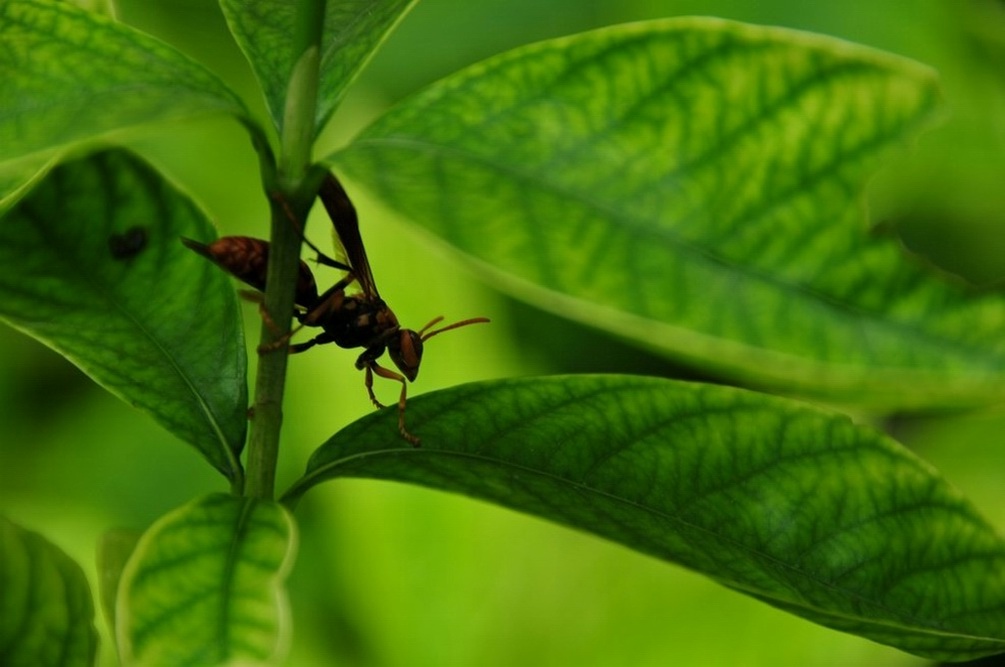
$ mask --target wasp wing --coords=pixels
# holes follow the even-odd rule
[[[329,173],[324,180],[319,191],[319,196],[333,224],[336,236],[359,287],[365,295],[379,299],[379,293],[376,286],[360,233],[357,214],[355,209],[343,187],[333,174]]]

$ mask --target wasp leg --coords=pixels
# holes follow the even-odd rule
[[[399,432],[403,438],[415,447],[420,447],[421,440],[407,431],[405,424],[405,416],[407,385],[405,377],[393,371],[382,367],[373,360],[365,368],[365,384],[371,401],[378,409],[384,407],[376,398],[372,389],[374,373],[384,378],[397,381],[402,385],[398,403],[399,416],[398,423]]]
[[[349,274],[336,283],[322,294],[318,299],[318,303],[300,318],[303,325],[308,325],[312,326],[329,314],[337,311],[342,305],[344,297],[344,289],[357,279],[354,274]]]
[[[385,407],[376,397],[373,391],[373,373],[371,365],[368,364],[365,368],[365,386],[372,404],[379,410]]]
[[[257,348],[257,352],[261,355],[267,354],[275,351],[283,347],[294,347],[289,345],[290,338],[301,330],[304,325],[300,324],[270,343],[266,343],[260,344]],[[274,333],[277,331],[273,328]]]
[[[265,324],[274,335],[280,336],[279,340],[267,345],[260,345],[258,350],[261,355],[283,346],[289,339],[293,335],[303,327],[302,324],[285,334],[280,334],[280,328],[264,306],[264,296],[262,293],[249,290],[239,290],[240,297],[250,302],[257,304],[260,316]]]
[[[306,236],[302,227],[293,212],[288,202],[284,196],[277,192],[273,192],[269,196],[280,205],[285,215],[297,231],[302,241],[312,249],[317,255],[316,261],[320,264],[343,271],[352,272],[351,267],[328,256],[313,244]]]
[[[258,345],[258,354],[265,354],[289,345],[290,339],[297,333],[306,326],[314,326],[326,316],[340,308],[344,295],[344,289],[355,280],[355,276],[350,274],[335,284],[319,297],[318,303],[305,313],[296,315],[301,323],[270,343]],[[259,312],[263,320],[274,334],[279,334],[279,328],[264,306],[264,294],[243,290],[240,295],[247,300],[259,303]],[[322,334],[314,339],[314,344],[332,342],[332,339]],[[292,350],[290,353],[300,352],[312,346],[308,345],[302,349]],[[290,347],[299,347],[295,345]]]
[[[353,271],[351,267],[344,263],[329,257],[318,249],[305,237],[303,240],[314,250],[317,255],[315,261],[319,264],[335,269],[352,273]]]
[[[302,329],[307,324],[302,322],[285,333],[280,333],[280,329],[265,307],[263,299],[259,298],[259,313],[265,324],[278,338],[270,343],[258,345],[257,351],[261,355],[269,353],[288,345],[291,338]],[[255,295],[260,297],[263,295]]]
[[[316,344],[322,344],[335,341],[326,333],[320,334],[310,341],[300,344],[289,345],[290,338],[306,326],[315,326],[327,316],[340,308],[344,297],[344,289],[356,278],[350,274],[334,285],[321,296],[317,304],[307,312],[296,315],[301,323],[276,340],[266,345],[259,345],[258,350],[259,354],[264,354],[288,345],[291,354],[302,352]],[[261,303],[260,312],[267,323],[272,322],[270,326],[275,327],[274,323]]]
[[[289,354],[295,354],[303,352],[316,345],[329,343],[334,341],[327,332],[322,332],[322,333],[309,340],[302,343],[293,344],[288,347]]]
[[[303,323],[293,329],[286,335],[278,340],[266,345],[259,345],[258,350],[259,354],[263,354],[274,351],[285,345],[287,346],[288,354],[297,354],[305,351],[316,345],[329,343],[334,341],[326,331],[305,342],[294,344],[289,344],[290,337],[304,327]]]

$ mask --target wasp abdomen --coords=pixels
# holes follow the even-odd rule
[[[208,258],[235,277],[261,291],[265,291],[269,251],[269,243],[264,240],[242,236],[224,236],[209,244],[205,244],[183,237],[182,242],[192,250]],[[305,262],[300,261],[295,300],[297,304],[310,309],[317,303],[318,297],[317,287],[312,272]]]

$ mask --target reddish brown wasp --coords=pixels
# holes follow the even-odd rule
[[[320,344],[333,343],[344,348],[365,348],[356,361],[356,368],[365,371],[365,384],[370,400],[378,409],[383,407],[373,392],[373,375],[397,381],[402,385],[398,403],[399,413],[398,425],[401,436],[417,447],[421,441],[406,429],[405,418],[407,383],[416,380],[423,353],[423,343],[434,335],[463,326],[490,321],[482,317],[469,319],[431,330],[443,317],[435,318],[419,331],[402,328],[393,312],[379,295],[360,234],[356,211],[341,184],[329,173],[321,185],[319,196],[333,223],[337,237],[346,257],[346,263],[328,257],[306,238],[303,239],[316,254],[318,263],[346,272],[345,276],[319,296],[311,269],[301,260],[295,296],[297,328],[264,352],[287,345],[290,353],[298,353]],[[188,239],[181,239],[189,248],[210,259],[239,279],[264,292],[269,249],[268,241],[236,236],[221,238],[208,245]],[[319,327],[322,332],[306,342],[288,345],[290,336],[304,326]],[[376,363],[386,350],[400,374]],[[360,290],[349,295],[346,290],[355,283]],[[252,299],[262,304],[258,294]]]

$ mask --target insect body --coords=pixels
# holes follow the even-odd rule
[[[462,326],[490,321],[486,318],[473,318],[430,330],[444,318],[438,316],[419,331],[402,328],[393,312],[380,296],[374,281],[360,234],[355,209],[340,183],[330,173],[322,184],[319,195],[333,223],[337,237],[345,253],[347,263],[340,262],[325,255],[308,240],[303,239],[317,254],[318,263],[347,272],[343,278],[319,295],[312,273],[305,263],[301,262],[295,295],[296,317],[301,326],[318,327],[323,331],[306,342],[288,345],[289,334],[264,352],[287,345],[290,353],[298,353],[320,344],[334,343],[343,348],[365,348],[356,361],[356,368],[365,371],[365,385],[371,402],[378,408],[382,408],[372,389],[374,375],[400,382],[402,386],[399,398],[399,431],[406,440],[418,447],[420,440],[405,428],[406,384],[416,379],[421,362],[424,342],[434,335]],[[269,248],[267,241],[246,237],[223,237],[208,245],[187,239],[182,240],[187,246],[210,259],[239,279],[260,290],[264,290]],[[399,372],[381,366],[377,361],[386,351]],[[356,293],[346,293],[353,284],[359,289]]]

